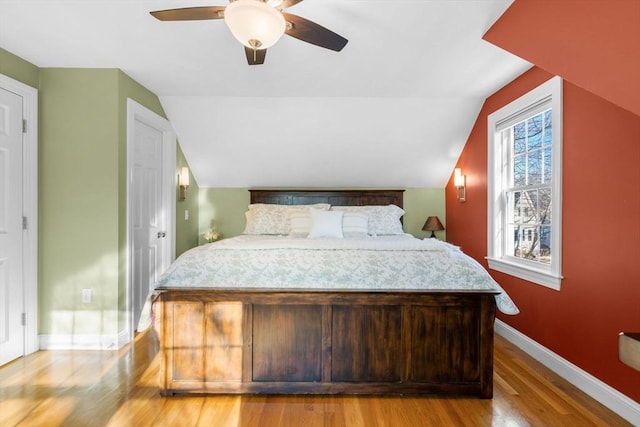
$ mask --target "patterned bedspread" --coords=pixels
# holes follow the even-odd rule
[[[193,248],[181,255],[159,279],[156,290],[172,288],[233,288],[363,290],[405,290],[426,289],[449,290],[495,290],[502,292],[495,296],[499,310],[507,314],[518,314],[518,309],[509,297],[481,265],[454,246],[435,239],[420,240],[410,235],[372,237],[357,239],[316,239],[244,235]]]

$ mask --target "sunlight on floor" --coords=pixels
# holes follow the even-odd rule
[[[505,358],[498,347],[494,376],[494,398],[488,399],[423,397],[268,395],[181,395],[166,397],[160,396],[158,384],[161,357],[157,351],[157,344],[153,334],[138,334],[130,347],[116,352],[76,351],[42,351],[0,368],[0,426],[114,426],[194,426],[237,427],[243,426],[348,427],[481,426],[504,427],[527,427],[541,425],[566,426],[582,425],[607,426],[624,426],[628,425],[594,403],[587,408],[583,405],[585,398],[575,399],[574,389],[562,384],[560,378],[547,379],[551,374],[532,369],[524,359]]]

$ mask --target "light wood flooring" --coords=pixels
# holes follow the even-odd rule
[[[158,368],[157,341],[149,333],[137,335],[135,343],[117,351],[41,351],[15,361],[0,368],[0,426],[230,426],[288,426],[303,427],[326,426],[509,426],[629,426],[624,420],[541,365],[499,336],[495,337],[494,398],[490,400],[458,398],[416,397],[325,396],[184,396],[160,397],[157,387]]]

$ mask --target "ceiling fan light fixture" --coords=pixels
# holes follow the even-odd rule
[[[239,42],[248,47],[254,49],[266,49],[274,45],[282,36],[286,29],[286,23],[284,17],[281,12],[264,2],[259,0],[237,0],[230,3],[226,8],[224,14],[224,18],[227,25],[234,36]]]

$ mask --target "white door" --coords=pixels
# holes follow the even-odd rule
[[[22,110],[22,97],[0,87],[0,365],[24,355],[25,343],[24,328],[22,318],[24,310],[23,253],[23,197]]]
[[[167,252],[164,246],[168,244],[167,233],[167,221],[163,206],[163,181],[162,177],[163,155],[163,133],[159,130],[136,119],[133,153],[132,176],[132,203],[133,257],[132,261],[133,273],[133,300],[134,328],[137,326],[144,303],[159,274],[161,274],[166,263],[163,258]]]

